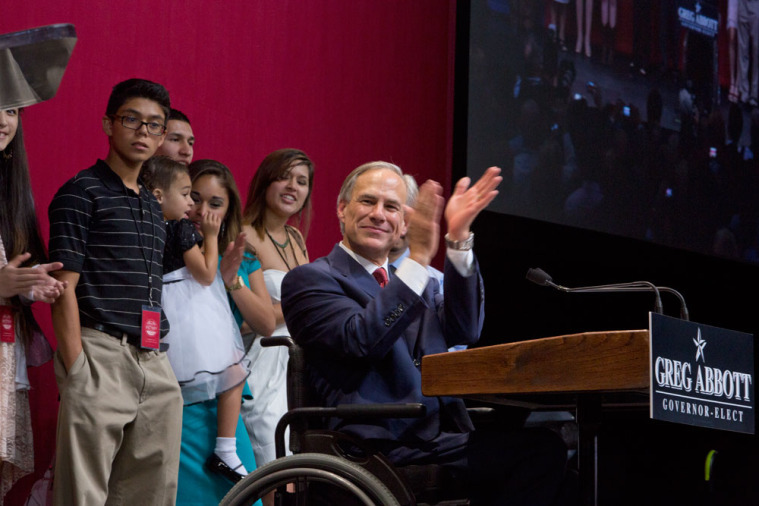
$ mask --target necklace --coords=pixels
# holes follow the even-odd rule
[[[289,232],[285,226],[285,228],[286,238],[284,242],[285,243],[280,243],[275,240],[268,230],[269,229],[265,229],[266,233],[268,237],[272,242],[273,244],[283,250],[290,244],[290,237]]]
[[[290,237],[289,232],[286,227],[285,229],[286,235],[286,240],[282,243],[277,242],[269,232],[268,229],[265,229],[267,235],[274,245],[284,250],[290,243]]]
[[[289,231],[287,227],[285,227],[286,237],[286,241],[282,244],[278,243],[272,236],[266,228],[265,230],[268,237],[272,242],[275,246],[276,251],[286,266],[288,271],[292,270],[287,260],[287,252],[286,247],[290,244],[290,249],[292,253],[296,266],[300,266],[298,260],[292,244]]]

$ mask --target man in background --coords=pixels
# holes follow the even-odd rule
[[[188,165],[192,162],[194,150],[195,137],[188,117],[184,113],[171,107],[168,118],[166,137],[164,142],[158,149],[155,154],[167,156],[183,164]]]

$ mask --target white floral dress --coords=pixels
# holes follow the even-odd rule
[[[29,386],[23,347],[18,336],[15,343],[0,343],[0,505],[3,504],[3,498],[17,480],[34,471],[33,456],[33,442],[31,421],[28,392]],[[3,244],[0,237],[0,269],[8,263]],[[8,301],[0,296],[0,305],[7,305]]]

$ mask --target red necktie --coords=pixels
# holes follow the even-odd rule
[[[387,285],[388,281],[387,273],[383,267],[380,267],[373,271],[372,275],[377,281],[381,287],[385,287]]]

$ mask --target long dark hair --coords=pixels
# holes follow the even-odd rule
[[[47,252],[39,230],[39,225],[35,209],[23,137],[21,117],[19,113],[17,130],[13,139],[0,154],[0,236],[8,260],[26,252],[31,253],[31,258],[23,265],[27,266],[47,262]],[[19,296],[11,297],[11,304],[21,312],[19,336],[23,339],[28,339],[33,331],[38,329],[30,307],[21,303]]]
[[[193,183],[199,178],[203,176],[210,175],[217,177],[223,186],[228,192],[229,204],[226,215],[222,223],[222,229],[218,236],[218,245],[219,253],[223,253],[229,243],[235,240],[242,230],[241,205],[241,200],[234,177],[229,168],[220,162],[210,159],[194,160],[188,167],[190,178]]]
[[[46,249],[40,235],[39,228],[31,186],[29,171],[22,130],[21,117],[19,116],[16,134],[7,147],[0,154],[0,233],[8,260],[25,252],[31,252],[31,257],[27,264],[45,263],[47,258]]]
[[[310,225],[311,213],[311,196],[313,187],[314,171],[314,164],[303,151],[291,148],[278,149],[266,156],[259,166],[250,184],[246,202],[243,212],[243,220],[251,225],[263,239],[264,229],[264,218],[267,206],[266,199],[266,193],[268,188],[272,183],[285,176],[292,167],[299,165],[307,165],[309,183],[308,194],[301,209],[294,217],[294,222],[305,238]]]

